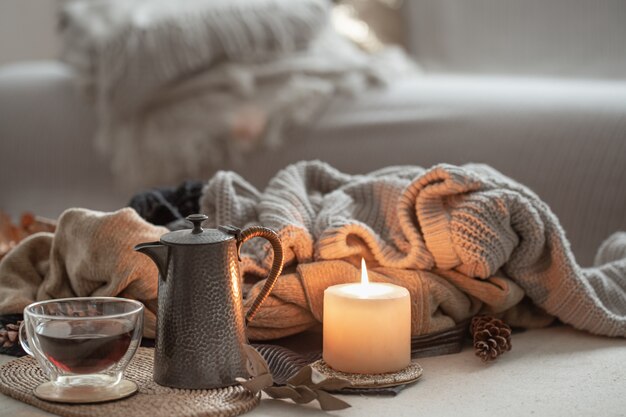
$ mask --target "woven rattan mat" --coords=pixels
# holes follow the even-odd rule
[[[107,403],[84,405],[59,404],[40,400],[33,395],[32,390],[47,379],[34,359],[28,356],[8,362],[0,367],[0,392],[46,411],[68,417],[125,417],[129,416],[144,417],[210,417],[215,416],[226,417],[240,415],[254,408],[259,402],[259,397],[254,395],[239,385],[215,390],[186,390],[163,387],[152,381],[153,349],[139,348],[125,373],[125,378],[135,382],[139,388],[138,393],[126,399]]]

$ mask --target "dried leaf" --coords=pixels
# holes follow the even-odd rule
[[[243,344],[243,348],[248,359],[246,365],[249,374],[254,377],[263,375],[270,374],[269,366],[267,364],[265,360],[257,350],[253,347],[247,344]]]
[[[351,385],[349,381],[338,378],[321,378],[321,374],[314,372],[310,366],[305,366],[287,381],[287,386],[273,386],[273,379],[266,361],[260,353],[253,347],[247,344],[243,346],[247,359],[247,367],[251,379],[238,378],[238,382],[247,389],[255,394],[262,391],[271,397],[277,399],[289,399],[298,404],[305,404],[314,400],[318,401],[322,410],[338,410],[350,407],[349,404],[324,391],[324,389],[333,390],[339,390]],[[315,375],[315,380],[320,382],[315,383],[313,379]]]
[[[275,387],[270,387],[264,390],[264,392],[274,399],[289,399],[293,400],[300,399],[301,395],[293,387],[287,386],[273,386]]]
[[[55,233],[57,221],[43,217],[37,216],[30,212],[24,212],[21,216],[20,223],[21,229],[30,234],[41,232],[50,232]]]
[[[238,378],[238,382],[248,390],[254,394],[256,394],[267,388],[272,386],[273,384],[272,376],[269,374],[259,376],[250,378],[251,379]]]
[[[304,385],[316,385],[312,381],[312,369],[310,366],[306,366],[301,369],[292,377],[288,380],[288,384],[295,386]]]
[[[351,382],[345,379],[337,378],[326,378],[319,383],[315,385],[315,389],[327,391],[338,391],[344,388],[352,386]]]
[[[256,394],[264,389],[273,385],[273,380],[267,364],[264,359],[254,347],[244,343],[243,348],[247,358],[246,366],[251,378],[249,379],[239,378],[238,382],[252,393]]]
[[[324,391],[320,390],[316,390],[317,395],[318,395],[317,399],[320,405],[320,408],[325,411],[329,411],[345,409],[351,407],[351,405],[344,401]]]
[[[295,401],[302,404],[311,402],[317,398],[317,393],[309,387],[304,385],[294,387],[293,388],[300,396],[299,400],[293,400]]]
[[[316,393],[308,387],[304,386],[300,386],[296,387],[292,386],[283,386],[279,387],[271,387],[263,391],[273,398],[278,399],[289,399],[299,404],[303,404],[311,402],[317,398],[317,393]]]
[[[335,377],[327,377],[316,370],[309,366],[305,366],[298,373],[288,380],[289,384],[294,386],[305,385],[315,389],[320,389],[328,391],[336,391],[352,385],[348,380]]]
[[[0,260],[7,254],[21,241],[32,234],[43,231],[48,232],[54,232],[56,227],[56,221],[36,216],[31,213],[25,213],[22,215],[21,224],[17,225],[13,223],[11,217],[6,213],[0,211]]]
[[[288,381],[288,385],[280,387],[271,387],[263,390],[273,398],[290,399],[299,404],[308,403],[316,399],[323,410],[337,410],[346,408],[351,406],[349,404],[333,396],[324,390],[339,390],[351,385],[349,381],[338,378],[327,378],[322,380],[318,383],[314,383],[312,377],[314,372],[310,366],[307,366],[302,369]]]

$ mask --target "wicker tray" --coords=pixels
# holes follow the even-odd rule
[[[98,404],[82,404],[78,405],[54,403],[41,400],[34,396],[33,389],[47,380],[34,358],[28,356],[8,362],[0,367],[0,392],[43,410],[67,417],[125,417],[129,416],[140,417],[188,417],[235,416],[245,413],[258,405],[260,399],[239,385],[215,390],[185,390],[162,387],[152,381],[153,349],[139,348],[125,373],[125,378],[136,383],[139,389],[137,394],[122,400]]]

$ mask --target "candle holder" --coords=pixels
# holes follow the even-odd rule
[[[423,368],[416,362],[412,362],[405,368],[399,371],[395,372],[375,374],[368,374],[348,373],[336,370],[332,368],[322,359],[321,359],[309,365],[314,369],[326,377],[334,377],[349,380],[353,385],[349,388],[360,389],[387,388],[411,383],[416,381],[422,376]]]

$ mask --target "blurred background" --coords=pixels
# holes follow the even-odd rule
[[[419,56],[422,67],[429,71],[462,72],[493,74],[521,74],[566,77],[584,77],[622,79],[626,78],[626,56],[624,52],[626,8],[621,0],[598,0],[591,4],[584,0],[502,0],[347,0],[334,2],[334,21],[339,31],[373,48],[380,47],[380,43],[396,43],[408,48],[409,53]],[[27,60],[59,59],[62,48],[62,40],[59,31],[59,12],[69,0],[3,0],[0,4],[0,65]]]
[[[304,159],[321,159],[349,173],[363,173],[389,165],[406,164],[428,167],[438,163],[486,163],[532,188],[558,215],[582,264],[590,264],[598,244],[613,231],[626,226],[626,3],[621,0],[403,0],[192,1],[173,4],[159,0],[113,1],[1,0],[0,5],[0,209],[14,218],[25,210],[53,218],[72,205],[108,211],[124,206],[133,194],[150,187],[175,186],[185,179],[207,180],[219,169],[233,169],[261,190],[274,173],[286,165]]]

